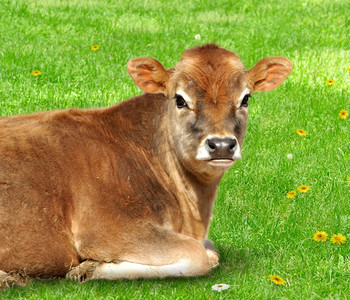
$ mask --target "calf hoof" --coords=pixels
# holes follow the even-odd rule
[[[206,250],[208,257],[208,264],[209,270],[210,270],[217,267],[219,264],[219,258],[218,254],[214,251],[209,249],[206,249]]]
[[[205,240],[203,246],[205,247],[208,257],[208,264],[209,270],[210,270],[218,266],[219,264],[219,256],[216,249],[211,241],[207,240]]]
[[[29,277],[24,273],[26,272],[20,272],[16,273],[14,272],[10,274],[2,271],[0,271],[0,290],[11,287],[20,286],[25,286],[28,281],[29,281]]]
[[[92,278],[93,274],[94,271],[99,264],[99,262],[87,260],[83,262],[77,266],[72,268],[66,275],[66,278],[80,282],[84,282]]]

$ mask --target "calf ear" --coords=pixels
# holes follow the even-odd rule
[[[261,60],[252,68],[248,71],[248,75],[253,86],[253,91],[268,91],[274,89],[280,85],[290,73],[292,69],[292,63],[288,59],[281,57],[269,57]]]
[[[169,75],[167,71],[160,62],[154,59],[150,58],[137,58],[129,60],[127,67],[129,73],[136,85],[146,92],[151,93],[161,93],[166,94]]]

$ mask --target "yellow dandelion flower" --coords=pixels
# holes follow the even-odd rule
[[[296,189],[300,192],[305,193],[309,191],[310,189],[310,187],[305,185],[303,185],[299,187]]]
[[[99,50],[99,46],[97,45],[93,45],[92,47],[91,45],[91,50],[95,51]]]
[[[350,183],[350,177],[347,178],[349,185]]]
[[[327,233],[322,231],[323,232],[319,232],[319,231],[315,233],[313,237],[314,240],[318,242],[325,242],[327,240],[328,236],[328,234]]]
[[[326,83],[328,85],[332,85],[336,82],[333,80],[327,80]]]
[[[36,76],[34,77],[39,76],[42,74],[41,71],[37,70],[34,70],[31,72],[32,76]]]
[[[293,190],[293,191],[288,192],[287,194],[287,198],[294,198],[296,195],[296,191]]]
[[[333,243],[338,244],[345,244],[346,240],[346,237],[339,233],[337,235],[333,235],[331,239],[329,240]]]
[[[296,131],[298,135],[302,136],[306,136],[307,135],[306,131],[305,131],[301,129],[297,129]]]
[[[277,285],[281,285],[285,286],[285,280],[283,280],[280,276],[276,275],[269,275],[270,280]]]
[[[350,72],[350,67],[348,67],[347,70],[348,71]]]
[[[339,113],[340,118],[342,119],[346,119],[347,118],[349,114],[348,111],[344,110],[341,110]]]

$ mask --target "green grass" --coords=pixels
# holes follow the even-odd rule
[[[209,236],[220,251],[221,265],[209,275],[201,278],[127,281],[96,281],[83,284],[63,280],[47,281],[34,281],[26,287],[10,289],[1,292],[0,299],[20,298],[25,299],[148,299],[345,299],[350,297],[350,184],[346,181],[350,174],[350,117],[343,121],[338,115],[341,109],[350,110],[350,72],[345,69],[350,66],[349,18],[350,2],[341,0],[305,0],[169,1],[151,0],[129,2],[113,0],[90,1],[76,0],[2,0],[0,4],[0,115],[4,116],[69,107],[101,107],[111,105],[141,92],[127,75],[126,64],[129,59],[140,56],[155,57],[167,67],[175,65],[184,49],[208,42],[214,42],[237,53],[248,69],[264,56],[284,56],[293,61],[294,69],[289,78],[274,92],[256,94],[250,102],[250,119],[241,162],[237,163],[223,178],[219,191]],[[313,235],[318,229],[332,234],[341,233],[348,237],[347,245],[339,246],[327,242],[320,244],[312,240]],[[310,186],[311,192],[288,199],[285,194],[303,184]],[[287,281],[287,286],[275,286],[268,278],[269,273],[279,275]],[[220,293],[210,290],[214,283],[230,284],[230,289]],[[297,127],[307,131],[306,138],[296,135]],[[30,72],[37,69],[43,73],[40,77],[33,77]],[[93,44],[98,44],[101,50],[94,52],[90,49]],[[324,84],[327,79],[335,79],[335,84],[331,86]],[[200,42],[194,38],[197,33],[201,35]],[[293,153],[293,159],[286,158],[289,153]]]

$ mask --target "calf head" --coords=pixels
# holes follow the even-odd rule
[[[157,60],[149,58],[138,58],[130,60],[128,64],[128,72],[139,87],[149,93],[162,93],[168,98],[168,116],[167,125],[168,134],[171,145],[182,165],[190,172],[207,181],[217,180],[237,160],[241,159],[241,148],[245,134],[248,116],[248,100],[255,91],[269,91],[280,85],[292,70],[292,64],[288,59],[281,57],[272,57],[261,59],[251,70],[246,70],[236,54],[215,45],[210,44],[184,51],[180,61],[175,67],[167,70]]]

